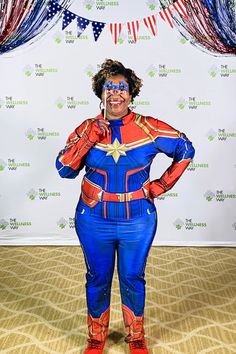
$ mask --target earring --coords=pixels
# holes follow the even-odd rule
[[[133,106],[135,105],[131,102],[128,107],[131,111],[137,107],[135,106]]]
[[[101,99],[99,106],[99,109],[102,110],[104,109],[104,105]]]

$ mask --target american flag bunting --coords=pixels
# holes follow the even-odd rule
[[[67,10],[65,10],[63,14],[63,18],[62,29],[63,31],[76,17],[77,16],[73,13]]]
[[[172,19],[172,15],[171,11],[169,7],[166,8],[159,12],[160,16],[164,21],[168,22],[168,23],[171,27],[171,28],[175,27],[173,25]]]
[[[154,36],[158,35],[157,34],[157,30],[156,15],[151,15],[153,16],[149,16],[143,19],[143,21],[145,25],[153,35]]]
[[[122,24],[120,23],[110,23],[109,25],[110,31],[112,35],[114,43],[117,44],[119,37],[120,34],[122,29]]]
[[[176,0],[178,1],[173,2],[172,7],[181,15],[185,17],[187,17],[188,16],[186,6],[184,0]]]
[[[77,15],[66,9],[65,9],[58,3],[54,0],[50,0],[47,6],[47,20],[51,20],[58,12],[63,12],[62,30],[64,30],[73,20],[77,18],[78,37],[80,36],[91,22],[95,41],[97,41],[104,28],[107,23],[96,21],[92,21]],[[173,28],[172,14],[171,9],[176,11],[182,16],[187,17],[188,15],[185,0],[176,0],[169,6],[159,12],[160,17],[166,22]],[[157,36],[157,14],[154,14],[147,17],[142,20],[147,28],[151,32],[153,36]],[[127,22],[127,26],[129,34],[132,35],[134,41],[136,44],[140,24],[140,20],[136,20]],[[109,28],[115,44],[117,44],[122,29],[123,23],[109,23]]]
[[[61,4],[60,6],[57,2],[53,1],[52,1],[48,4],[47,9],[47,20],[51,20],[56,14],[62,10]]]
[[[97,41],[97,40],[99,37],[106,24],[107,23],[93,21],[92,23],[92,27],[95,41]]]
[[[79,16],[77,18],[77,25],[78,31],[77,36],[79,37],[83,32],[89,24],[91,22],[87,19]]]
[[[139,21],[137,20],[135,21],[127,22],[128,32],[132,34],[134,41],[135,43],[137,40],[137,36],[139,28]]]

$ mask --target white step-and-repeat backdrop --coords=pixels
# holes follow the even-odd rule
[[[80,193],[80,186],[83,173],[74,180],[60,178],[55,168],[55,159],[59,150],[64,147],[68,134],[85,119],[97,115],[99,111],[99,101],[91,91],[91,78],[105,58],[117,59],[126,66],[134,69],[137,75],[143,79],[144,85],[140,95],[134,102],[134,111],[159,118],[185,133],[193,143],[196,150],[195,159],[173,189],[155,201],[159,217],[159,223],[154,245],[209,246],[236,246],[236,232],[236,157],[235,97],[236,67],[235,57],[215,56],[203,52],[184,40],[176,29],[172,29],[161,18],[157,18],[158,35],[154,37],[144,25],[140,25],[136,44],[125,30],[121,33],[118,43],[114,44],[110,31],[106,28],[95,43],[92,27],[88,26],[78,39],[75,21],[62,31],[60,21],[43,37],[35,43],[0,56],[0,114],[1,118],[0,181],[0,245],[79,245],[74,226],[74,212]],[[106,22],[124,22],[148,16],[153,12],[147,1],[113,1],[93,1],[78,1],[70,7],[71,11],[83,17]],[[158,178],[171,161],[167,156],[157,156],[152,165],[151,178]]]

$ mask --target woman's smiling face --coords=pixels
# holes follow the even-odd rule
[[[110,91],[108,90],[104,88],[103,87],[102,96],[102,101],[105,106],[106,103],[106,118],[111,119],[115,119],[120,118],[124,116],[128,113],[128,107],[131,101],[132,97],[129,93],[129,89],[127,90],[121,90],[115,89]],[[118,74],[110,77],[106,80],[105,84],[109,82],[109,81],[114,85],[118,85],[121,83],[125,83],[123,84],[128,85],[128,83],[126,79],[123,75]],[[106,95],[105,92],[106,90],[107,90]],[[105,104],[105,100],[106,98],[106,102]]]

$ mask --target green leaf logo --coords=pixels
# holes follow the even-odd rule
[[[180,43],[184,45],[185,43],[186,45],[187,40],[183,37],[181,37],[179,41]]]
[[[26,71],[25,74],[27,77],[31,76],[32,73],[30,71]]]
[[[155,72],[151,71],[147,74],[151,77],[154,77],[155,76]]]
[[[55,37],[55,41],[58,45],[59,44],[62,42],[61,38],[57,37],[56,39]]]

